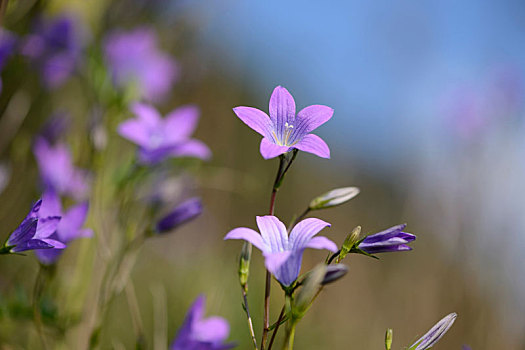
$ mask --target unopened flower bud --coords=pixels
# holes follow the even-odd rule
[[[338,264],[334,265],[329,265],[326,267],[326,271],[323,279],[321,283],[323,285],[325,285],[336,281],[344,276],[348,271],[348,267],[345,265],[341,264]]]
[[[324,264],[318,264],[308,275],[302,287],[298,293],[294,304],[292,310],[292,317],[296,319],[301,319],[309,308],[314,298],[321,287],[323,281],[326,274],[327,266]]]
[[[172,210],[170,213],[159,220],[156,225],[156,229],[157,233],[164,233],[168,232],[193,219],[202,213],[202,201],[198,198],[192,198],[182,203]]]
[[[309,210],[315,210],[329,208],[337,206],[343,204],[358,195],[360,191],[357,187],[346,187],[335,189],[321,195],[311,201],[309,205]]]
[[[340,261],[345,258],[347,254],[351,251],[354,245],[358,242],[361,231],[361,226],[356,226],[352,231],[346,238],[340,250],[339,256],[337,260],[338,261]]]
[[[386,330],[385,337],[385,349],[387,350],[391,350],[391,347],[393,339],[393,330],[389,328],[389,329]]]
[[[409,350],[425,350],[430,348],[434,346],[444,335],[450,328],[453,324],[457,316],[457,313],[451,313],[443,318],[437,323],[424,335],[409,348]]]
[[[252,250],[252,244],[248,242],[244,242],[241,252],[239,260],[239,272],[238,270],[240,285],[246,288],[248,280],[249,274],[250,263]]]

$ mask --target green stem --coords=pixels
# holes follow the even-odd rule
[[[40,309],[40,301],[42,293],[43,293],[47,278],[46,272],[44,268],[40,266],[35,282],[33,292],[33,310],[35,325],[38,334],[42,344],[44,350],[48,348],[43,331],[43,326],[42,317]]]
[[[285,340],[283,346],[283,350],[293,350],[294,341],[295,335],[295,331],[297,323],[295,319],[291,319],[286,329]]]

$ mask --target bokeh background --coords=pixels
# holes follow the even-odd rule
[[[297,330],[296,349],[382,349],[385,328],[394,328],[394,349],[409,345],[445,314],[455,311],[460,316],[436,349],[460,349],[464,343],[475,349],[525,349],[525,254],[525,108],[524,101],[525,45],[525,4],[520,1],[431,1],[363,2],[128,0],[104,1],[14,1],[10,1],[2,26],[23,37],[31,28],[30,22],[40,14],[51,17],[68,12],[83,29],[85,47],[100,47],[109,31],[147,26],[157,33],[159,47],[178,61],[181,75],[166,99],[155,105],[164,113],[183,103],[196,103],[202,111],[196,137],[207,143],[213,152],[213,160],[196,166],[178,182],[176,192],[199,194],[205,205],[204,215],[173,233],[147,240],[131,273],[148,345],[162,350],[181,324],[188,306],[200,292],[208,297],[208,314],[224,316],[231,324],[231,338],[243,349],[250,348],[236,272],[240,243],[221,240],[230,229],[240,226],[255,227],[255,215],[266,214],[277,160],[264,161],[258,152],[260,138],[233,115],[232,108],[243,104],[266,110],[273,87],[283,85],[294,95],[298,108],[320,103],[335,108],[334,117],[317,132],[330,146],[332,157],[329,161],[301,152],[278,195],[276,213],[285,223],[302,210],[313,197],[335,187],[358,186],[362,193],[348,204],[317,214],[333,224],[324,234],[339,243],[358,224],[369,234],[405,221],[417,238],[412,252],[382,255],[379,261],[362,256],[349,257],[350,273],[342,280],[326,289]],[[30,143],[56,111],[65,111],[71,122],[66,137],[73,150],[75,162],[93,172],[92,208],[87,225],[95,230],[95,238],[72,243],[56,270],[60,277],[48,290],[60,314],[65,307],[82,313],[93,304],[103,239],[114,234],[106,222],[114,209],[106,194],[111,183],[107,175],[118,170],[122,156],[133,156],[134,147],[117,136],[115,125],[132,115],[101,111],[85,91],[83,79],[93,73],[88,68],[51,93],[40,86],[34,65],[20,58],[8,64],[2,72],[3,89],[0,98],[0,219],[3,238],[19,223],[30,204],[39,194],[38,173]],[[40,348],[33,325],[23,314],[39,264],[31,253],[29,257],[3,257],[0,261],[0,347],[7,349]],[[125,295],[113,301],[100,338],[103,348],[134,348],[133,325]],[[261,329],[264,270],[261,257],[255,252],[250,281],[250,302],[257,332]],[[82,320],[73,323],[54,345],[58,348],[76,348],[87,339]],[[94,162],[88,143],[102,136],[105,162]],[[323,252],[307,251],[303,270],[325,257]],[[282,304],[278,286],[274,284],[272,314],[276,317]],[[100,128],[92,126],[103,118]]]

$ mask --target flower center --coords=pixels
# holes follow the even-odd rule
[[[276,143],[281,146],[290,146],[294,145],[288,144],[290,140],[291,135],[293,131],[294,126],[293,125],[286,122],[285,124],[285,128],[284,132],[279,139],[276,134],[274,130],[272,133],[274,137]]]

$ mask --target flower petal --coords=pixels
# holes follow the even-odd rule
[[[211,152],[207,145],[202,142],[202,141],[194,139],[189,140],[184,142],[174,147],[170,154],[171,155],[177,157],[193,157],[198,158],[203,160],[207,160],[211,158]]]
[[[268,215],[269,216],[257,216],[256,219],[259,230],[263,239],[266,244],[271,250],[271,252],[277,252],[282,251],[289,250],[288,243],[288,237],[287,230],[285,226],[277,217]]]
[[[200,112],[198,107],[193,105],[187,105],[179,107],[168,114],[165,119],[165,127],[166,143],[175,143],[190,137],[196,129]]]
[[[326,249],[332,252],[337,252],[338,248],[336,244],[334,242],[327,238],[323,236],[318,236],[320,237],[314,237],[306,244],[306,248],[321,249]]]
[[[231,230],[224,238],[224,240],[235,239],[241,239],[249,242],[259,249],[264,252],[269,251],[269,248],[263,240],[262,236],[257,232],[249,228],[242,227]]]
[[[14,252],[20,252],[29,250],[40,249],[49,249],[54,248],[54,245],[38,239],[30,239],[30,240],[23,242],[22,243],[15,246],[11,251]]]
[[[294,132],[298,131],[303,132],[307,134],[326,122],[332,117],[334,110],[328,106],[320,105],[311,105],[301,110],[297,115]]]
[[[247,125],[255,131],[260,134],[264,137],[271,137],[272,126],[272,121],[268,115],[264,112],[256,108],[242,106],[232,109],[237,116],[240,119]]]
[[[134,119],[129,119],[119,124],[117,131],[120,136],[127,139],[140,146],[144,147],[148,147],[150,143],[150,137],[148,129],[144,125],[140,120]]]
[[[269,106],[270,117],[273,122],[275,132],[278,140],[282,140],[286,127],[286,123],[293,125],[295,118],[295,113],[296,109],[295,102],[291,94],[283,86],[277,86],[274,90],[271,96]]]
[[[406,228],[406,224],[401,224],[389,228],[380,232],[367,236],[363,241],[363,243],[367,243],[368,244],[387,240],[393,237],[398,236],[402,233],[402,230]]]
[[[73,207],[66,212],[63,216],[57,228],[57,234],[60,240],[64,242],[68,242],[74,239],[81,237],[84,233],[81,229],[84,224],[89,208],[88,202],[84,202]]]
[[[230,330],[229,324],[223,317],[213,316],[194,323],[193,328],[193,338],[204,342],[208,342],[214,344],[221,343],[228,338]]]
[[[280,146],[276,144],[271,140],[270,139],[265,137],[261,141],[260,148],[260,152],[264,159],[270,159],[278,156],[287,152],[291,148],[287,146]]]
[[[292,253],[291,251],[282,251],[278,252],[270,252],[264,253],[265,261],[265,266],[272,274],[276,275],[280,269],[286,262],[290,257]],[[275,277],[280,280],[278,276]]]
[[[41,239],[46,238],[50,236],[54,233],[56,232],[58,226],[61,219],[61,217],[59,216],[50,216],[52,217],[39,218],[38,220],[36,232],[34,236],[34,238]]]
[[[302,151],[308,152],[316,155],[322,158],[330,158],[330,152],[329,148],[325,142],[318,136],[313,134],[309,134],[305,136],[304,135],[303,139],[293,146],[293,147],[298,149]]]
[[[294,250],[299,250],[305,248],[310,240],[318,233],[323,229],[330,226],[330,224],[322,220],[315,218],[308,218],[298,223],[292,230],[289,238],[290,242],[290,247]]]
[[[42,196],[42,205],[39,214],[40,217],[61,216],[62,214],[62,207],[59,196],[54,189],[47,189]]]
[[[131,110],[138,118],[144,125],[145,127],[150,128],[155,128],[159,126],[162,121],[162,117],[156,109],[150,105],[143,103],[135,103],[131,105]]]

